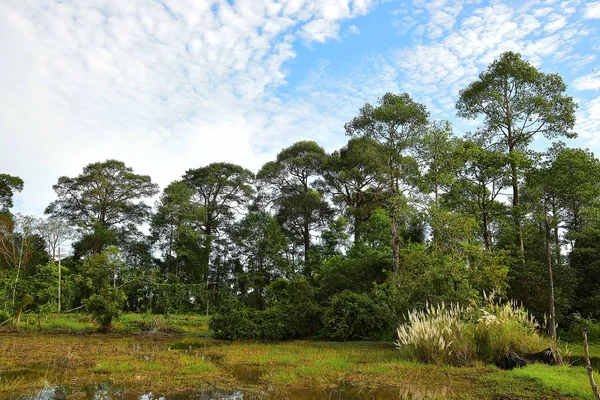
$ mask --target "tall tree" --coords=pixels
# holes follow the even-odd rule
[[[377,108],[368,103],[360,109],[359,115],[345,125],[346,134],[350,136],[365,136],[374,139],[383,147],[385,154],[385,173],[387,182],[389,201],[391,205],[393,248],[393,264],[394,270],[398,270],[400,245],[399,224],[399,211],[403,203],[401,193],[407,188],[406,184],[418,173],[418,169],[412,156],[416,143],[425,133],[428,123],[429,114],[424,105],[414,102],[407,93],[399,95],[388,93],[379,99]]]
[[[449,191],[443,196],[444,204],[449,207],[476,218],[480,224],[483,243],[488,251],[493,251],[492,236],[490,226],[494,219],[503,215],[505,207],[496,200],[504,188],[509,184],[505,168],[506,162],[506,156],[498,150],[486,149],[476,140],[467,140],[461,144],[458,158],[462,164],[462,168],[457,172],[457,179]]]
[[[254,174],[238,165],[227,163],[212,163],[205,167],[187,170],[182,179],[194,191],[191,201],[202,207],[204,214],[202,225],[205,240],[202,264],[207,273],[206,277],[208,280],[208,270],[213,239],[220,233],[220,229],[227,220],[234,218],[235,214],[244,211],[251,200],[254,192]]]
[[[265,211],[249,212],[234,228],[232,235],[236,256],[244,267],[244,272],[237,276],[238,281],[244,281],[238,285],[245,290],[251,289],[254,306],[262,310],[265,305],[265,289],[272,280],[287,273],[287,263],[284,256],[286,245],[286,239],[277,221]]]
[[[207,272],[200,263],[204,252],[202,231],[205,214],[203,206],[191,200],[195,191],[182,181],[175,181],[166,187],[156,205],[156,211],[151,220],[151,227],[152,239],[161,251],[163,260],[160,264],[167,276],[173,276],[184,281],[198,283],[205,282]]]
[[[89,164],[83,169],[83,173],[73,178],[62,176],[53,187],[58,198],[48,206],[45,212],[53,217],[62,218],[82,228],[84,232],[91,233],[92,251],[99,254],[107,244],[102,236],[111,237],[110,233],[120,226],[142,224],[150,214],[150,207],[143,202],[138,200],[155,195],[158,191],[158,186],[152,182],[149,176],[136,174],[121,161],[113,160]]]
[[[565,95],[566,85],[558,74],[544,74],[513,52],[505,52],[479,75],[479,79],[473,82],[460,91],[460,96],[456,106],[459,117],[474,119],[484,116],[483,126],[477,131],[479,135],[498,148],[506,152],[510,158],[508,163],[513,191],[512,204],[517,249],[523,256],[524,250],[521,221],[523,217],[520,205],[519,188],[519,181],[522,176],[521,168],[526,158],[525,151],[535,135],[542,135],[547,138],[562,136],[570,138],[577,137],[572,130],[575,123],[575,111],[577,107],[572,97]]]
[[[382,175],[382,164],[383,149],[375,140],[366,137],[351,138],[343,148],[333,153],[325,159],[323,166],[323,190],[333,195],[334,200],[343,204],[352,218],[355,244],[359,242],[360,225],[369,219],[371,215],[383,198],[383,192],[386,186]]]
[[[460,142],[457,138],[452,138],[452,127],[448,121],[433,121],[429,126],[422,140],[418,142],[416,147],[418,160],[424,171],[421,182],[421,185],[426,193],[434,193],[434,199],[435,205],[439,205],[440,190],[446,189],[455,181],[461,162],[458,149]]]
[[[13,205],[12,197],[14,194],[14,192],[20,192],[23,188],[23,181],[21,178],[13,176],[6,174],[0,174],[0,213],[6,213]]]
[[[257,177],[269,192],[264,192],[264,194],[277,211],[277,217],[281,224],[292,240],[298,237],[302,238],[302,244],[304,248],[304,260],[308,263],[311,240],[311,233],[314,229],[323,226],[331,211],[329,206],[325,200],[322,192],[318,190],[315,180],[320,177],[322,167],[326,154],[322,147],[312,141],[300,141],[278,153],[276,160],[265,164],[258,173]]]
[[[61,313],[62,295],[62,283],[61,246],[66,242],[74,237],[74,233],[72,227],[67,224],[64,220],[53,218],[46,219],[37,220],[36,228],[37,232],[44,240],[49,254],[53,263],[58,260],[57,270],[58,274],[57,297],[57,311]]]

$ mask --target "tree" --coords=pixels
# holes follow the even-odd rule
[[[266,163],[257,174],[257,179],[270,190],[269,194],[264,191],[263,195],[268,197],[269,203],[277,209],[277,218],[292,240],[301,236],[304,249],[304,258],[306,264],[309,259],[309,251],[311,243],[311,232],[316,228],[323,226],[332,211],[324,198],[323,193],[319,191],[315,184],[315,180],[320,176],[322,165],[326,157],[325,151],[317,143],[310,141],[300,141],[281,151],[277,156],[276,161]]]
[[[236,213],[242,212],[253,197],[253,188],[254,174],[238,165],[227,163],[212,163],[205,167],[187,170],[182,180],[193,190],[191,201],[203,209],[204,217],[201,225],[204,236],[204,253],[202,259],[202,265],[205,270],[205,277],[208,281],[208,269],[213,240],[227,220],[233,219]]]
[[[449,122],[445,121],[435,121],[430,124],[426,133],[421,141],[417,143],[416,149],[419,162],[425,171],[422,176],[421,185],[426,193],[433,193],[435,205],[439,205],[440,190],[448,187],[455,181],[461,162],[458,152],[459,140],[452,137],[452,128]]]
[[[30,216],[25,216],[18,214],[14,216],[7,214],[0,214],[0,260],[10,269],[15,271],[14,283],[12,289],[12,305],[15,305],[17,290],[22,271],[28,266],[28,261],[35,256],[35,241],[36,237],[34,229],[34,225],[35,219]]]
[[[360,110],[359,115],[345,125],[346,134],[350,136],[366,136],[375,140],[384,148],[385,160],[384,168],[388,191],[388,197],[391,207],[393,242],[393,262],[394,270],[397,270],[399,262],[400,240],[399,231],[399,210],[403,202],[399,201],[401,192],[405,191],[408,186],[414,186],[415,178],[418,173],[418,167],[411,155],[417,142],[424,134],[427,127],[429,114],[424,105],[414,102],[407,93],[399,95],[388,93],[378,100],[378,106],[374,107],[368,103]]]
[[[0,174],[0,213],[7,213],[13,205],[12,197],[15,192],[20,192],[23,188],[23,181],[21,178],[13,176],[6,174]]]
[[[517,248],[522,255],[524,251],[521,222],[522,218],[522,211],[520,207],[519,180],[522,175],[521,169],[526,162],[525,151],[535,135],[542,135],[547,138],[555,138],[559,136],[573,138],[577,136],[572,130],[575,123],[575,111],[577,107],[571,96],[565,96],[566,85],[558,74],[544,74],[532,66],[519,55],[511,52],[505,52],[484,71],[480,74],[478,79],[460,91],[460,96],[456,105],[458,117],[473,119],[484,116],[483,126],[479,129],[477,134],[508,154],[508,163],[513,192],[512,203]]]
[[[73,178],[62,176],[53,187],[58,198],[48,206],[45,212],[55,218],[63,218],[67,221],[80,227],[83,231],[91,234],[87,239],[87,246],[93,253],[100,253],[115,237],[115,230],[119,227],[136,225],[144,222],[150,214],[150,207],[143,202],[138,200],[155,195],[158,191],[158,186],[152,182],[149,176],[136,174],[121,161],[113,160],[89,164],[83,169],[83,173]],[[85,236],[82,243],[86,243]]]
[[[167,276],[171,275],[188,282],[205,282],[207,271],[203,270],[202,259],[204,253],[203,242],[203,222],[205,218],[205,211],[203,206],[191,200],[195,191],[182,181],[176,181],[166,187],[156,205],[156,213],[152,216],[151,225],[152,240],[158,246],[162,253],[162,260],[160,264]]]
[[[448,193],[443,196],[443,204],[461,212],[475,217],[480,223],[483,243],[488,251],[493,252],[492,234],[489,226],[495,219],[503,215],[504,206],[496,200],[508,183],[505,167],[506,163],[506,156],[498,150],[486,149],[476,140],[467,140],[461,144],[458,158],[463,166],[457,173],[457,179]]]
[[[83,290],[90,295],[84,302],[88,310],[103,332],[109,332],[112,328],[112,321],[120,315],[123,305],[125,299],[125,295],[122,289],[122,285],[117,286],[117,280],[120,276],[121,270],[123,267],[123,262],[118,249],[116,246],[109,246],[102,253],[93,255],[85,260],[82,267],[83,277]]]
[[[323,181],[322,190],[328,192],[333,196],[334,200],[343,204],[352,218],[354,234],[354,242],[358,243],[360,239],[359,233],[361,224],[366,221],[383,198],[383,192],[385,188],[382,173],[382,163],[383,149],[375,140],[368,137],[351,138],[345,147],[327,157],[323,165]]]
[[[264,310],[265,302],[265,289],[273,279],[279,276],[285,276],[288,272],[284,254],[286,247],[286,239],[277,221],[265,211],[249,212],[233,230],[232,239],[236,249],[236,256],[245,267],[244,273],[237,276],[238,280],[244,279],[243,292],[248,288],[253,290],[254,307]]]
[[[36,228],[37,232],[44,240],[49,254],[53,263],[58,259],[57,272],[58,270],[57,301],[57,310],[59,314],[61,310],[62,267],[61,262],[61,246],[67,241],[74,237],[73,229],[63,220],[54,218],[37,220]]]

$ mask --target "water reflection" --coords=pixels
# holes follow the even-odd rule
[[[325,389],[305,388],[286,389],[285,391],[265,391],[257,393],[245,393],[241,391],[226,392],[222,391],[193,391],[186,393],[164,394],[148,392],[144,393],[117,386],[107,382],[101,384],[87,386],[74,393],[72,389],[65,386],[48,386],[35,394],[28,396],[13,397],[12,400],[64,400],[75,394],[80,398],[91,400],[275,400],[283,400],[287,399],[302,400],[368,400],[372,399],[391,400],[416,400],[451,397],[452,393],[445,386],[430,388],[420,387],[412,385],[397,387],[387,387],[372,389],[362,388],[344,384],[336,388]]]

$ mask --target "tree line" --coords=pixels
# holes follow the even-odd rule
[[[0,305],[6,315],[18,315],[25,310],[53,312],[84,305],[108,326],[121,310],[157,312],[220,312],[222,326],[227,326],[226,315],[247,309],[266,320],[270,309],[283,304],[303,304],[313,315],[290,336],[305,336],[310,323],[340,330],[336,309],[359,310],[351,318],[376,330],[396,323],[408,309],[442,302],[473,303],[491,292],[521,302],[538,317],[549,317],[548,332],[555,338],[557,323],[566,323],[574,312],[598,318],[600,299],[600,162],[588,149],[570,148],[559,139],[574,138],[576,105],[560,75],[543,73],[514,53],[506,52],[494,61],[470,84],[461,90],[456,105],[458,117],[480,121],[476,130],[458,136],[449,122],[432,120],[426,106],[415,101],[407,94],[384,94],[375,105],[366,103],[344,127],[349,140],[341,149],[328,153],[314,141],[300,141],[280,151],[274,160],[266,163],[256,174],[240,165],[222,162],[188,170],[163,190],[153,208],[144,201],[160,193],[157,185],[116,159],[88,164],[77,177],[60,177],[53,187],[57,198],[45,209],[46,219],[10,214],[13,193],[23,189],[21,178],[0,174]],[[531,149],[531,143],[538,135],[554,141],[543,153]],[[369,332],[336,334],[330,337],[345,338],[372,336]],[[65,242],[72,246],[69,258],[59,253]],[[380,313],[383,322],[364,319]],[[146,223],[149,233],[140,230]]]

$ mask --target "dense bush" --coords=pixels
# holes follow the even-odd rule
[[[4,310],[0,310],[0,323],[2,323],[11,318],[11,314]]]
[[[582,318],[579,314],[575,314],[570,324],[568,329],[560,333],[560,338],[565,341],[572,342],[581,342],[583,339],[583,331],[587,330],[588,341],[600,343],[600,323],[590,318]]]
[[[537,334],[538,325],[527,311],[513,303],[500,304],[490,301],[481,308],[452,305],[448,306],[443,303],[436,306],[429,305],[425,309],[410,311],[406,317],[407,322],[397,328],[398,339],[396,343],[398,347],[406,351],[420,362],[439,364],[468,365],[477,360],[494,363],[500,361],[509,350],[519,354],[538,352],[550,346],[550,342]]]
[[[214,331],[214,337],[218,339],[230,340],[243,339],[270,340],[281,340],[305,337],[314,334],[314,329],[310,322],[318,318],[318,308],[311,306],[296,307],[290,304],[281,304],[270,307],[263,311],[249,308],[238,301],[234,301],[226,306],[221,308],[219,312],[210,319],[209,328]]]
[[[338,340],[355,340],[374,339],[380,337],[387,327],[387,321],[383,311],[367,294],[359,294],[347,291],[332,296],[322,316],[323,327],[321,331],[321,336],[327,339]]]
[[[109,286],[105,286],[96,293],[91,296],[86,302],[87,310],[91,314],[94,321],[98,324],[101,331],[106,332],[110,331],[112,328],[112,323],[114,319],[118,318],[121,313],[125,299],[125,294],[121,289]]]

